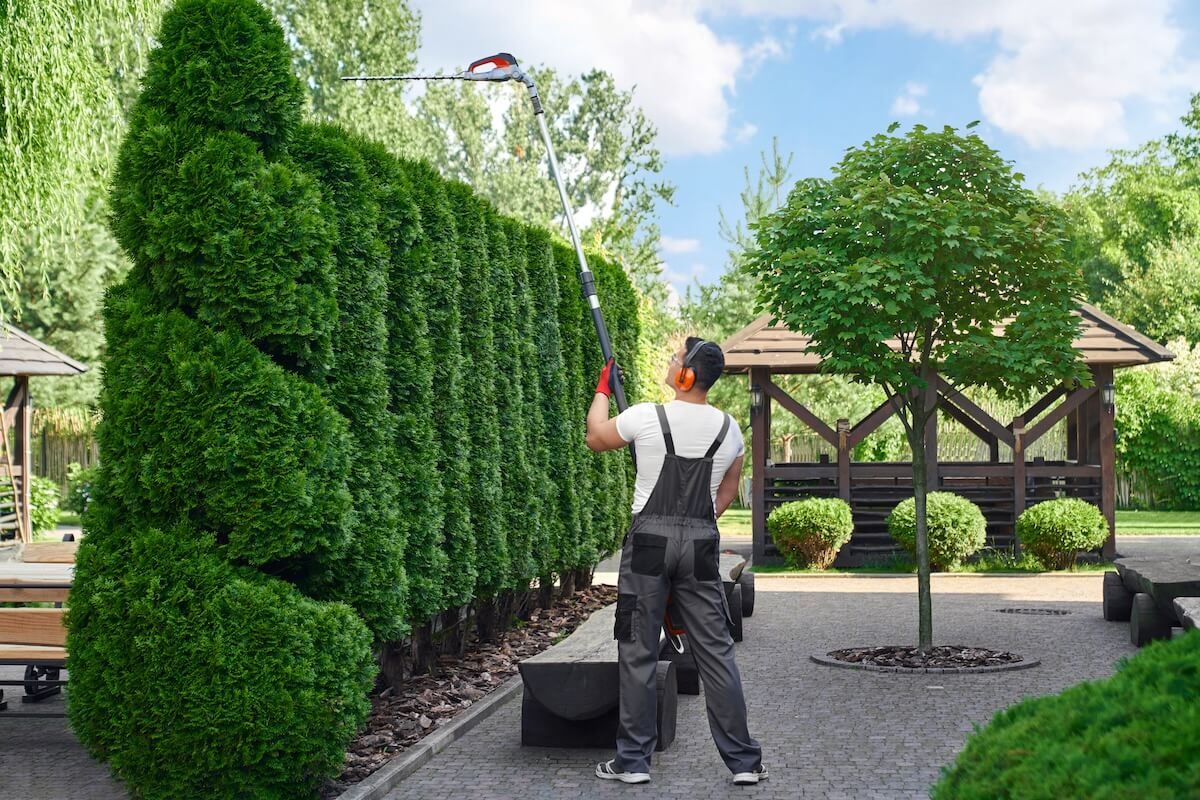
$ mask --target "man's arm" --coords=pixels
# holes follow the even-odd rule
[[[586,444],[592,451],[601,452],[622,448],[629,444],[618,434],[616,418],[609,419],[609,399],[612,391],[611,371],[615,364],[610,357],[601,373],[593,400],[586,417]]]
[[[716,497],[715,513],[718,518],[725,512],[739,493],[739,485],[743,463],[743,456],[738,456],[731,464],[722,479],[718,489]]]

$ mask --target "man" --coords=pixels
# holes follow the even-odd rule
[[[637,404],[610,420],[609,399],[612,392],[612,360],[604,367],[587,418],[587,445],[598,453],[635,443],[637,463],[632,525],[622,547],[614,637],[618,639],[620,695],[617,758],[596,766],[596,777],[628,783],[646,783],[656,740],[656,669],[660,636],[668,594],[673,596],[672,612],[682,618],[703,684],[711,735],[736,784],[755,784],[767,778],[759,744],[749,734],[744,696],[727,624],[729,613],[718,568],[719,535],[715,521],[737,495],[744,449],[741,433],[730,417],[708,404],[706,394],[722,373],[725,359],[719,346],[692,336],[672,357],[665,381],[675,391],[675,400],[665,405]]]

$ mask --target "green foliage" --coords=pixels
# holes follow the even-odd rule
[[[336,325],[332,333],[333,364],[324,381],[324,395],[346,421],[350,462],[346,482],[354,512],[349,522],[346,552],[317,551],[298,581],[309,596],[345,601],[356,609],[381,643],[398,639],[406,630],[404,543],[396,508],[397,485],[392,474],[390,448],[395,438],[395,419],[388,407],[389,400],[386,361],[388,341],[384,309],[387,300],[388,252],[379,232],[380,211],[373,182],[357,149],[364,144],[334,126],[301,125],[289,146],[289,155],[319,182],[328,217],[336,221],[337,237],[333,248],[337,309]]]
[[[1103,545],[1108,535],[1108,526],[1099,508],[1088,502],[1074,498],[1061,498],[1038,503],[1026,509],[1018,518],[1016,528],[1017,536],[1022,546],[1035,556],[1049,569],[1063,569],[1072,567],[1078,552],[1093,550]]]
[[[69,486],[66,497],[62,501],[63,509],[76,514],[82,515],[87,511],[93,491],[93,485],[99,470],[98,466],[94,465],[84,468],[79,464],[74,462],[68,465],[67,474]]]
[[[30,483],[30,521],[33,534],[36,536],[40,533],[53,530],[57,527],[60,514],[60,492],[57,482],[51,479],[34,475]]]
[[[1163,372],[1140,369],[1118,371],[1115,382],[1118,413],[1115,419],[1116,438],[1115,447],[1117,462],[1123,470],[1133,473],[1148,486],[1162,508],[1179,510],[1200,509],[1200,397],[1173,390],[1162,378]],[[1186,386],[1186,378],[1178,383]]]
[[[583,365],[579,355],[584,328],[581,293],[573,289],[579,284],[576,256],[571,248],[556,241],[552,248],[556,275],[560,288],[556,323],[560,333],[564,379],[559,391],[569,409],[586,409]],[[560,560],[566,569],[576,569],[589,564],[585,546],[585,532],[590,522],[590,512],[584,512],[592,496],[591,477],[588,469],[590,454],[585,445],[585,428],[574,425],[568,427],[566,469],[560,482],[560,494],[564,483],[572,486],[577,503],[562,510],[565,528],[560,550]]]
[[[1172,641],[1153,643],[1123,663],[1112,678],[1078,684],[1057,695],[1029,699],[998,713],[987,726],[976,731],[930,793],[935,800],[980,800],[998,798],[1048,799],[1064,797],[1084,797],[1102,800],[1130,797],[1163,800],[1192,796],[1200,782],[1200,762],[1194,756],[1194,734],[1200,727],[1200,634],[1193,632]]]
[[[986,521],[978,506],[966,498],[947,492],[932,492],[927,495],[927,508],[930,564],[933,569],[942,571],[955,568],[967,557],[981,549],[986,543]],[[911,555],[916,551],[916,523],[915,500],[911,497],[896,506],[886,519],[889,534]]]
[[[462,339],[466,379],[468,427],[471,433],[470,517],[475,536],[477,569],[474,597],[490,598],[506,585],[509,569],[508,545],[503,507],[503,466],[505,462],[496,410],[497,396],[497,368],[493,328],[495,315],[487,245],[487,208],[465,184],[453,182],[447,188],[457,226],[458,259],[461,266],[462,295],[461,300],[464,335]]]
[[[790,566],[797,568],[815,567],[823,569],[831,564],[842,546],[851,539],[854,527],[850,505],[838,498],[809,498],[802,501],[785,503],[775,508],[768,517],[767,526],[773,542],[784,554]]]
[[[229,563],[208,535],[184,523],[165,532],[129,526],[92,528],[80,545],[68,619],[68,648],[71,655],[71,701],[68,707],[72,727],[94,756],[108,761],[115,774],[141,798],[293,798],[313,796],[322,779],[336,775],[343,766],[345,745],[369,710],[366,696],[374,674],[369,632],[348,606],[309,600],[285,582]]]

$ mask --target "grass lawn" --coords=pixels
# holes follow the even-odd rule
[[[743,536],[748,537],[752,535],[751,524],[751,513],[749,509],[730,508],[718,519],[718,526],[720,533],[724,536]]]
[[[80,519],[80,515],[70,512],[65,512],[60,512],[58,524],[63,525],[77,526],[81,524]]]
[[[754,573],[763,573],[817,574],[824,573],[853,574],[916,574],[915,563],[906,555],[902,554],[881,559],[865,566],[848,568],[814,569],[793,569],[785,565],[758,565],[751,567]],[[987,552],[971,562],[960,565],[951,573],[1041,573],[1047,571],[1042,565],[1026,553],[1019,559],[1014,559],[1007,551]],[[1075,566],[1072,572],[1103,572],[1113,569],[1113,564],[1107,563],[1082,563]]]
[[[1117,535],[1191,534],[1200,536],[1200,511],[1155,511],[1117,510],[1116,515]]]

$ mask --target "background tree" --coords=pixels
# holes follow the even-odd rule
[[[935,133],[918,124],[904,136],[892,136],[896,126],[847,152],[830,179],[802,179],[790,193],[786,206],[758,222],[757,247],[749,256],[750,267],[759,278],[761,303],[794,330],[805,331],[823,362],[823,370],[880,385],[894,401],[911,448],[917,520],[919,647],[926,652],[932,645],[932,612],[926,504],[927,484],[924,430],[936,407],[931,386],[938,373],[958,386],[985,385],[1007,396],[1087,376],[1072,346],[1079,325],[1072,312],[1083,289],[1078,271],[1063,258],[1063,214],[1021,186],[1023,179],[975,134],[961,135],[949,126]],[[1002,337],[993,328],[1008,319]],[[897,352],[887,342],[899,341]]]

